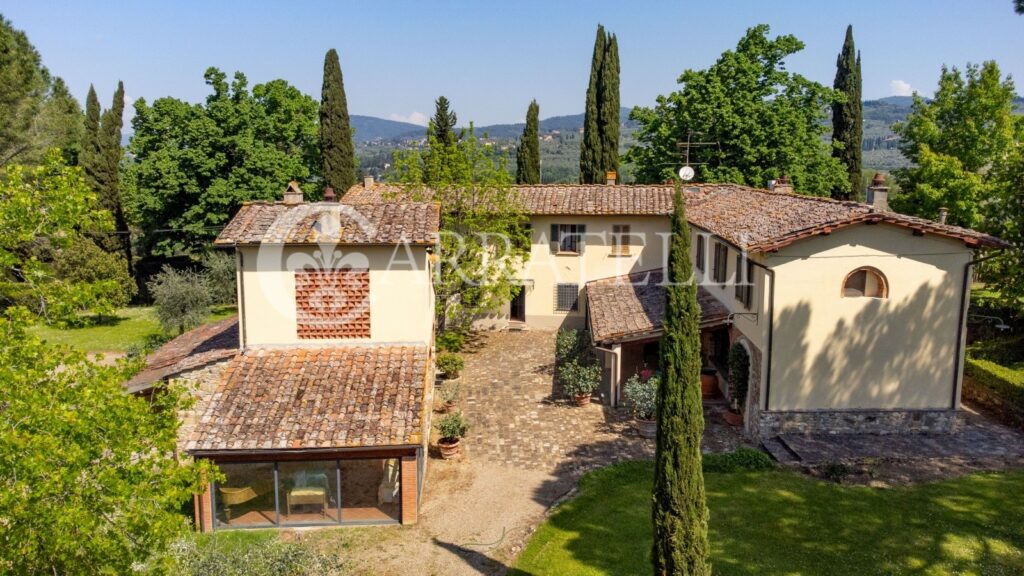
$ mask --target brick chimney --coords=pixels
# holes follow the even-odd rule
[[[880,172],[876,172],[871,184],[867,190],[867,200],[868,204],[872,205],[876,211],[888,211],[888,200],[889,188],[886,184],[885,176]]]
[[[941,224],[946,224],[949,210],[945,207],[940,207],[939,209],[938,222]]]
[[[323,196],[325,202],[332,202],[336,201],[336,196],[335,192],[333,188],[329,186],[325,188]]]
[[[375,184],[374,180],[374,176],[364,176],[363,184],[364,188],[368,189],[373,188],[374,184]]]
[[[291,205],[302,204],[304,197],[303,192],[295,180],[289,182],[283,196],[284,204]]]
[[[617,171],[606,171],[606,181],[608,185],[615,185],[617,181]]]
[[[791,181],[787,175],[783,174],[779,179],[775,180],[773,185],[771,189],[776,192],[785,193],[793,193],[794,191]]]

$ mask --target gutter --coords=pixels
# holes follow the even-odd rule
[[[767,345],[765,367],[766,373],[764,411],[770,411],[770,397],[772,370],[773,348],[774,314],[775,292],[775,274],[773,269],[752,259],[747,260],[755,266],[764,270],[766,277],[770,277],[771,281],[767,314],[768,324]]]
[[[962,378],[961,380],[962,360],[965,355],[964,347],[966,324],[966,318],[969,305],[969,298],[970,282],[974,265],[1004,255],[1001,251],[981,258],[977,258],[965,263],[964,269],[956,344],[956,352],[954,356],[954,367],[950,409],[955,411],[960,393]]]

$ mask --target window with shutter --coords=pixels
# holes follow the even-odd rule
[[[551,251],[555,253],[578,254],[583,252],[585,245],[585,225],[577,224],[551,224]]]
[[[698,232],[696,242],[696,252],[695,265],[698,270],[704,271],[705,267],[705,254],[706,250],[705,245],[705,237]]]
[[[630,246],[631,242],[629,225],[613,225],[611,239],[611,255],[616,256],[626,256],[630,255]]]

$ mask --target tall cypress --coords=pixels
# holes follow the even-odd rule
[[[456,113],[450,109],[450,104],[448,100],[445,96],[440,96],[435,102],[435,113],[431,123],[431,131],[435,138],[441,143],[445,145],[450,145],[455,143],[456,137],[454,132],[457,121]]]
[[[105,249],[111,252],[119,250],[124,254],[129,274],[133,274],[131,241],[121,199],[119,170],[123,152],[121,144],[124,106],[124,92],[123,83],[119,81],[113,100],[111,108],[102,114],[99,129],[99,156],[96,160],[95,190],[102,206],[112,214],[117,233],[111,235],[102,243]]]
[[[592,59],[592,65],[586,97],[586,102],[584,118],[584,134],[581,142],[580,159],[580,182],[584,184],[591,184],[605,181],[602,166],[603,159],[600,129],[600,80],[605,54],[606,36],[604,27],[599,24],[597,30]]]
[[[845,95],[845,102],[834,104],[833,109],[833,142],[841,143],[841,147],[833,147],[833,156],[840,160],[847,168],[849,179],[848,188],[833,190],[833,198],[840,199],[856,198],[860,191],[862,175],[862,146],[863,130],[862,85],[860,54],[856,51],[853,36],[852,25],[848,25],[844,43],[837,60],[837,70],[833,88]]]
[[[333,188],[341,195],[356,182],[356,169],[355,152],[340,63],[336,50],[332,48],[326,53],[324,64],[321,104],[319,113],[321,154],[325,186]]]
[[[701,365],[699,324],[700,312],[690,258],[690,234],[681,190],[677,188],[674,195],[675,207],[672,219],[672,241],[668,260],[664,331],[660,346],[662,376],[657,393],[657,428],[652,515],[654,534],[652,560],[654,575],[710,576],[707,510],[701,460],[701,442],[704,426],[699,382]]]
[[[520,184],[540,184],[539,120],[539,106],[534,99],[529,105],[524,130],[522,134],[517,152],[517,159],[516,182]]]
[[[97,173],[99,160],[102,156],[101,148],[100,129],[101,109],[94,87],[90,85],[86,103],[86,112],[84,124],[84,140],[79,157],[79,164],[84,171],[86,182],[90,189],[98,193]]]
[[[620,70],[617,41],[617,37],[613,34],[608,39],[602,64],[599,84],[601,155],[601,171],[597,181],[604,183],[607,171],[618,171],[619,163],[620,105],[619,76]]]

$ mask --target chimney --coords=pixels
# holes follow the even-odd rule
[[[868,204],[872,205],[876,211],[888,211],[888,200],[889,188],[886,184],[885,176],[880,172],[876,172],[871,185],[867,190],[867,198]]]
[[[284,204],[291,205],[299,204],[303,202],[303,192],[295,180],[289,182],[283,196]]]
[[[606,171],[606,181],[608,185],[615,185],[617,178],[617,171]]]
[[[367,189],[373,188],[374,184],[374,177],[372,176],[366,175],[368,176],[364,176],[363,186]]]
[[[332,202],[336,201],[336,196],[333,188],[329,186],[324,189],[324,201],[328,202]]]
[[[776,192],[783,193],[793,193],[793,187],[791,181],[787,175],[783,174],[780,178],[774,181],[774,185],[771,189]]]
[[[945,207],[940,207],[939,210],[938,222],[941,224],[946,224],[949,210]]]

